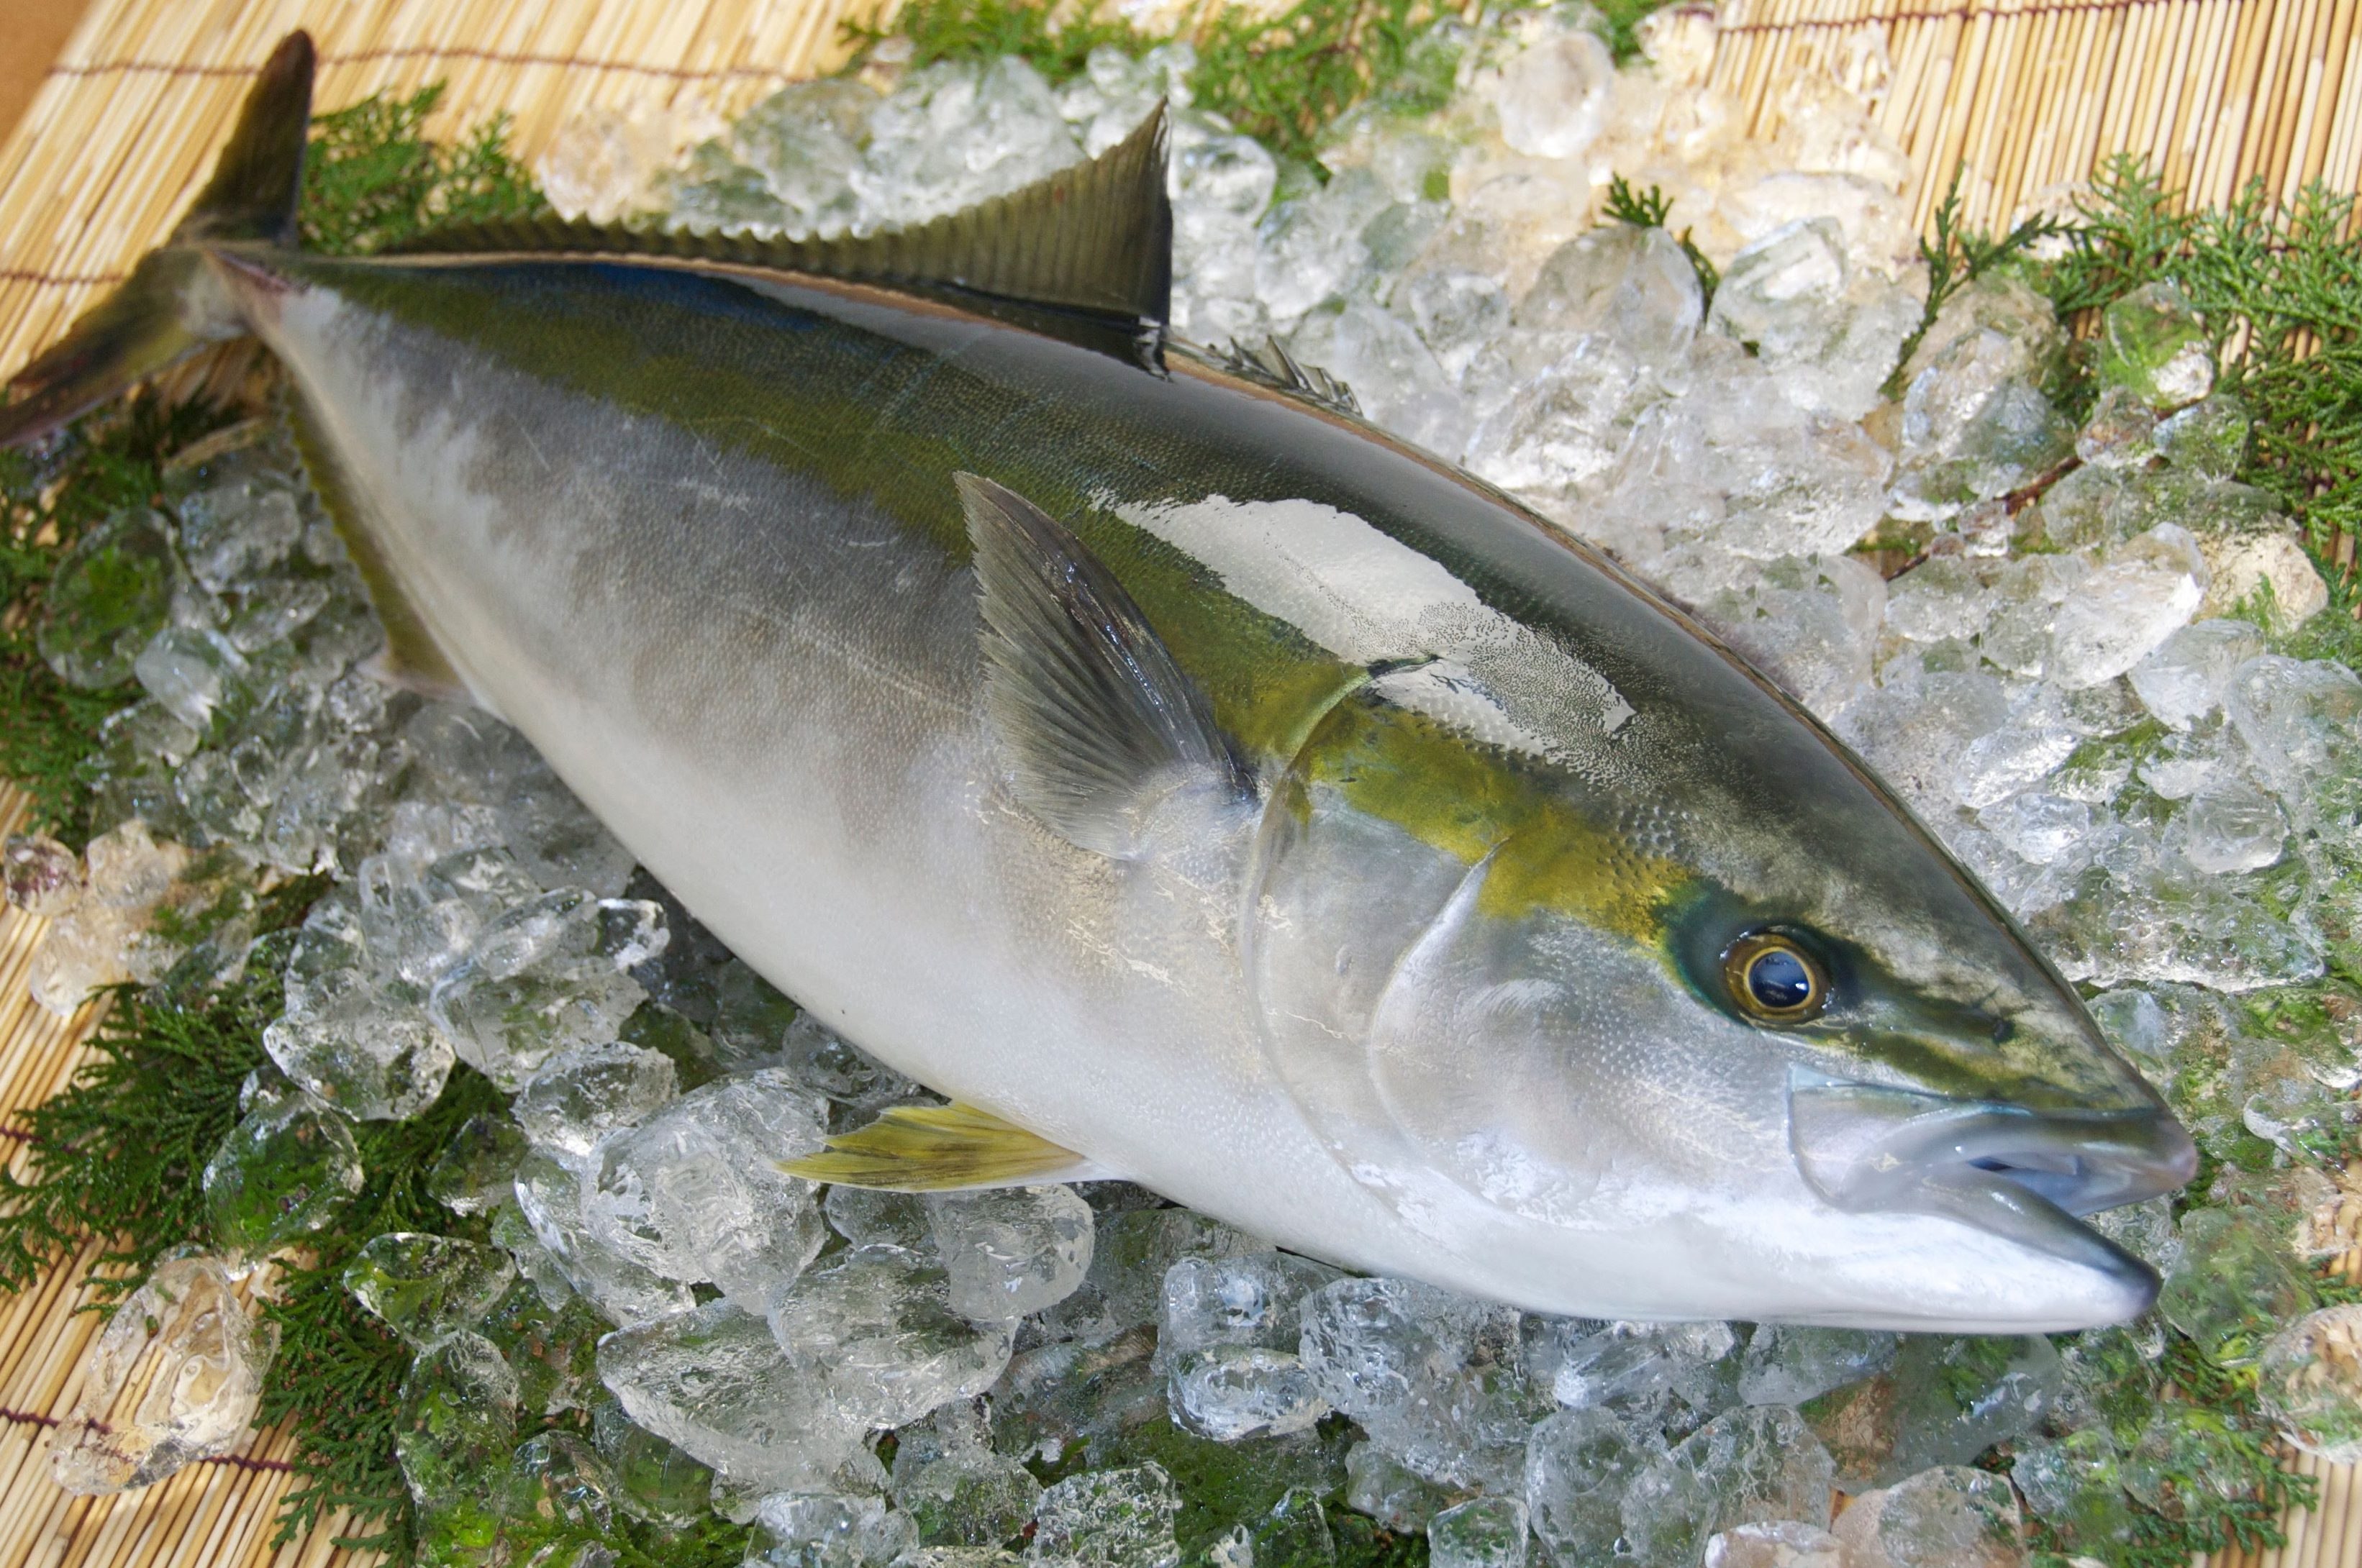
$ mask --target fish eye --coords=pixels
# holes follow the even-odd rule
[[[1816,1017],[1827,1004],[1827,977],[1821,964],[1793,939],[1775,931],[1759,931],[1740,938],[1724,955],[1725,981],[1738,1008],[1752,1019],[1772,1024],[1793,1024]]]

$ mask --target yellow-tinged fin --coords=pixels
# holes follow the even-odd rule
[[[212,177],[166,247],[147,255],[116,291],[78,319],[63,338],[25,367],[9,384],[10,400],[0,411],[0,447],[36,440],[208,344],[244,334],[245,327],[213,277],[201,247],[222,241],[292,244],[314,69],[313,42],[300,30],[283,39],[263,68]]]
[[[831,1140],[821,1153],[778,1163],[788,1174],[828,1184],[912,1192],[938,1191],[1084,1179],[1097,1174],[1085,1157],[973,1106],[956,1102],[943,1106],[906,1106],[888,1110],[866,1126]]]
[[[1162,327],[1169,318],[1172,219],[1166,190],[1166,116],[1162,104],[1132,134],[1098,158],[957,213],[902,228],[801,239],[539,218],[458,225],[426,234],[397,248],[414,254],[514,253],[647,256],[729,263],[842,279],[948,287],[1021,304]]]
[[[299,393],[290,400],[290,422],[297,449],[317,494],[362,578],[386,632],[386,648],[370,663],[371,673],[391,683],[437,698],[458,701],[476,700],[404,591],[380,548],[365,488],[351,481],[309,403]]]

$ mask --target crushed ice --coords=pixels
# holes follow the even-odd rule
[[[183,456],[160,510],[120,513],[63,565],[40,647],[62,679],[94,688],[136,676],[148,695],[108,724],[89,852],[17,839],[1,866],[11,903],[52,921],[30,983],[55,1013],[124,980],[188,994],[254,963],[284,969],[287,1010],[204,1186],[226,1257],[169,1264],[99,1343],[85,1398],[94,1413],[140,1358],[182,1358],[170,1405],[61,1438],[60,1475],[85,1490],[149,1481],[242,1431],[264,1359],[227,1282],[328,1222],[361,1179],[352,1120],[414,1116],[463,1060],[514,1095],[512,1120],[470,1124],[431,1182],[455,1213],[489,1215],[497,1246],[412,1233],[370,1241],[347,1277],[357,1300],[415,1348],[400,1458],[434,1539],[486,1509],[487,1475],[513,1470],[547,1514],[685,1524],[710,1508],[758,1525],[758,1561],[803,1568],[984,1568],[1021,1535],[1039,1563],[1171,1568],[1187,1546],[1227,1565],[1334,1559],[1325,1494],[1461,1568],[1600,1563],[1771,1568],[2023,1563],[2018,1494],[1968,1462],[2009,1439],[2027,1508],[2103,1529],[2200,1440],[2163,1404],[2131,1453],[2100,1415],[2104,1340],[1973,1342],[1822,1330],[1551,1321],[1402,1280],[1350,1278],[1120,1184],[934,1198],[816,1189],[743,1153],[793,1154],[922,1091],[801,1014],[669,903],[516,735],[482,715],[389,692],[359,668],[381,641],[358,582],[279,430],[258,421]],[[2362,1200],[2304,1164],[2304,1137],[2352,1117],[2358,1018],[2345,995],[2303,990],[2361,922],[2362,680],[2271,650],[2325,598],[2285,517],[2231,477],[2247,433],[2184,302],[2153,288],[2108,313],[2098,408],[2079,430],[2043,390],[2064,337],[2040,298],[2005,280],[1961,293],[1886,386],[1920,306],[1899,153],[1871,125],[1885,61],[1859,49],[1791,88],[1777,137],[1751,140],[1706,74],[1712,16],[1684,5],[1650,18],[1647,59],[1619,72],[1581,14],[1525,13],[1487,36],[1447,28],[1423,48],[1459,50],[1459,92],[1424,116],[1374,104],[1333,127],[1317,181],[1188,102],[1187,44],[1133,61],[1108,49],[1057,90],[1014,59],[790,87],[678,159],[673,126],[611,115],[564,137],[542,171],[560,207],[601,216],[658,205],[688,224],[799,232],[905,222],[1017,186],[1119,140],[1163,97],[1175,106],[1175,326],[1204,342],[1269,337],[1347,380],[1374,422],[1468,465],[1686,601],[1865,755],[2042,943],[2214,1150],[2267,1139],[2287,1168],[2178,1227],[2162,1202],[2106,1217],[2118,1239],[2169,1270],[2163,1315],[2203,1343],[2267,1307],[2287,1326],[2261,1353],[2266,1398],[2293,1442],[2339,1459],[2362,1452],[2362,1332],[2351,1306],[2312,1312],[2279,1214],[2317,1255],[2352,1243]],[[1275,1500],[1185,1543],[1166,1443],[1244,1444]],[[1596,222],[1611,172],[1655,182],[1723,276],[1712,297],[1666,231]],[[192,855],[334,881],[299,931],[255,944],[251,885]],[[1890,583],[1849,549],[1885,521],[1915,529],[1922,561]],[[591,1441],[519,1425],[588,1408]],[[2138,1326],[2105,1343],[2161,1354]],[[1073,1469],[1045,1489],[1022,1460]]]

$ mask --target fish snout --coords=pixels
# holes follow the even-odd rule
[[[2130,1314],[2145,1308],[2157,1288],[2154,1271],[2081,1223],[2077,1217],[2171,1192],[2190,1180],[2197,1166],[2196,1146],[2170,1113],[2158,1104],[2104,1111],[2037,1111],[1997,1102],[1963,1100],[1861,1081],[1830,1079],[1800,1068],[1792,1071],[1789,1097],[1791,1143],[1799,1171],[1812,1189],[1840,1211],[1937,1213],[2046,1253],[2088,1265],[2122,1278]]]

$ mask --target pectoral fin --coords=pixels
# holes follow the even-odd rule
[[[973,1106],[955,1103],[944,1106],[906,1106],[889,1110],[866,1126],[831,1140],[822,1153],[779,1163],[782,1171],[819,1182],[889,1190],[922,1192],[1093,1179],[1102,1175],[1085,1157]]]
[[[1131,854],[1135,810],[1157,789],[1199,781],[1247,794],[1249,779],[1197,687],[1174,660],[1125,588],[1069,529],[1016,493],[970,473],[955,474],[966,515],[980,587],[988,714],[1009,756],[1020,801],[1048,828],[1081,847],[1119,858]]]

